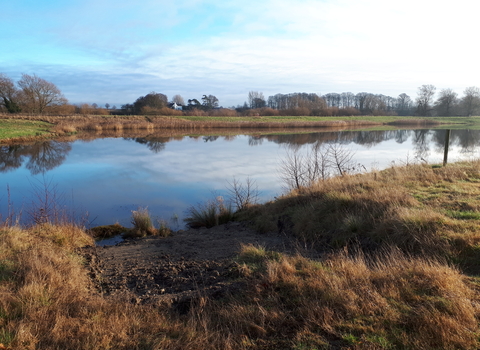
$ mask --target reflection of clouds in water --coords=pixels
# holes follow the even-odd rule
[[[328,143],[341,138],[342,146],[355,152],[354,162],[368,168],[381,169],[390,166],[394,160],[396,165],[415,160],[415,145],[421,144],[422,149],[428,148],[430,153],[429,162],[441,162],[443,158],[443,143],[445,132],[435,131],[430,132],[392,131],[385,133],[376,132],[371,135],[353,132],[286,135],[272,135],[264,137],[262,143],[252,143],[249,136],[237,136],[228,140],[220,136],[214,141],[204,142],[202,138],[185,137],[181,140],[171,140],[152,151],[151,140],[141,143],[130,140],[109,138],[95,140],[91,142],[74,142],[71,149],[65,149],[66,159],[47,173],[62,191],[72,196],[76,207],[89,212],[91,221],[96,217],[95,225],[108,224],[118,221],[128,226],[131,212],[139,206],[148,206],[153,215],[167,220],[175,214],[182,220],[186,207],[213,198],[216,194],[225,196],[227,183],[235,178],[243,182],[248,176],[256,182],[264,200],[268,200],[283,192],[283,185],[278,174],[280,161],[293,146],[303,153],[307,153],[315,142]],[[0,183],[10,184],[12,190],[12,198],[18,207],[29,198],[26,185],[32,176],[25,163],[11,172],[0,174]],[[471,158],[472,154],[464,154],[465,149],[474,149],[473,145],[479,145],[480,132],[470,132],[452,131],[449,161]],[[5,160],[12,161],[9,152],[4,152]],[[2,198],[1,209],[5,213],[5,202]]]

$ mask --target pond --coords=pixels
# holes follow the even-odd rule
[[[218,196],[228,197],[228,185],[234,178],[243,183],[249,178],[255,182],[260,194],[259,198],[262,202],[271,200],[285,192],[286,184],[281,179],[281,165],[287,155],[295,151],[305,154],[314,145],[334,145],[353,154],[352,162],[363,171],[416,162],[441,163],[443,159],[446,130],[426,130],[367,131],[328,131],[311,133],[272,135],[189,136],[172,138],[155,136],[103,138],[65,142],[47,141],[30,144],[0,147],[0,214],[3,220],[14,210],[24,223],[32,219],[40,203],[48,201],[74,218],[91,227],[115,223],[130,226],[131,211],[141,207],[147,207],[154,218],[166,220],[173,229],[182,228],[186,208],[213,199]],[[480,130],[453,130],[450,137],[449,162],[477,157],[477,147],[480,143]]]

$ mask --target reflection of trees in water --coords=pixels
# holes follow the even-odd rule
[[[236,139],[237,135],[226,135],[228,136],[224,136],[224,140],[228,142],[228,141],[232,141]]]
[[[27,164],[26,163],[26,168],[29,169],[33,176],[53,169],[57,167],[62,164],[65,160],[66,156],[71,150],[71,145],[68,143],[52,141],[48,141],[44,142],[38,143],[32,146],[32,153],[30,158]]]
[[[146,138],[139,138],[127,139],[129,140],[133,140],[138,143],[144,145],[146,145],[149,150],[155,153],[158,153],[164,150],[167,142],[170,141],[170,138],[158,137],[154,138],[150,137]]]
[[[475,147],[480,146],[480,130],[453,130],[451,135],[452,141],[456,144],[460,146],[462,153],[466,153],[473,152]]]
[[[32,175],[36,175],[53,169],[62,164],[65,160],[66,156],[71,150],[71,144],[69,143],[53,141],[45,141],[29,145],[21,145],[0,147],[0,171],[3,172],[18,168],[22,165],[24,159],[29,158],[25,168],[29,169]]]
[[[445,138],[447,131],[448,130],[434,130],[430,133],[432,134],[431,140],[435,148],[436,152],[443,152],[445,148]]]
[[[411,131],[407,130],[398,130],[394,132],[395,136],[394,137],[395,141],[400,144],[404,143],[407,140],[411,133]]]
[[[445,140],[445,130],[437,130],[419,129],[417,130],[400,130],[378,131],[334,131],[314,133],[270,135],[254,135],[248,136],[248,144],[251,146],[261,145],[264,140],[278,144],[284,145],[288,148],[293,149],[297,149],[303,145],[310,144],[330,144],[334,143],[345,144],[354,143],[369,148],[386,141],[393,140],[400,144],[404,144],[411,136],[416,159],[427,159],[430,152],[430,141],[437,152],[443,152]],[[454,143],[461,147],[461,152],[471,152],[475,146],[480,145],[480,131],[474,130],[457,130],[452,132],[451,143],[456,142]],[[166,137],[145,137],[128,139],[143,144],[147,145],[149,149],[156,153],[160,152],[165,148],[165,144],[173,139]],[[218,140],[221,136],[205,136],[201,137],[193,136],[189,136],[189,138],[200,139],[206,142],[212,142]],[[234,140],[236,135],[222,137],[227,141]]]
[[[203,138],[204,142],[211,142],[215,141],[220,137],[218,136],[204,136]]]
[[[264,137],[262,136],[258,136],[259,135],[255,136],[248,136],[248,145],[251,146],[257,146],[262,144],[264,139]]]
[[[467,130],[452,130],[450,138],[450,145],[454,144],[460,147],[460,153],[470,153],[474,151],[476,147],[480,146],[480,130]],[[443,152],[445,146],[445,142],[447,130],[432,130],[432,140],[438,152]]]
[[[414,130],[413,133],[412,141],[415,153],[415,157],[418,159],[425,160],[428,158],[430,149],[429,148],[428,135],[430,134],[429,130],[423,129],[419,129],[421,130]]]
[[[20,167],[23,160],[23,156],[22,152],[23,150],[23,146],[16,145],[14,146],[4,146],[0,147],[0,172],[6,172]]]

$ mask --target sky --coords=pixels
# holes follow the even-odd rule
[[[100,107],[106,103],[119,107],[153,91],[165,94],[170,98],[179,93],[184,99],[199,99],[205,94],[215,95],[223,107],[237,106],[247,100],[249,90],[262,92],[266,97],[279,93],[304,92],[322,94],[333,92],[371,92],[395,97],[404,92],[415,98],[420,85],[431,84],[440,89],[451,88],[461,96],[465,88],[480,85],[477,45],[477,19],[479,6],[474,0],[457,0],[453,2],[425,0],[386,1],[382,0],[158,0],[2,0],[0,15],[0,71],[17,82],[23,73],[36,75],[55,84],[71,103],[97,103]]]

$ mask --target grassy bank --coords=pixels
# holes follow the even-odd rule
[[[52,129],[54,125],[46,122],[33,120],[9,119],[0,119],[0,140],[8,141],[9,140],[31,140],[31,139],[49,136],[53,136],[53,132]]]
[[[381,250],[388,246],[398,247],[406,253],[420,256],[441,257],[451,262],[458,263],[465,272],[480,273],[480,204],[480,161],[449,164],[446,168],[427,165],[408,165],[360,175],[338,177],[317,183],[311,187],[295,190],[273,202],[251,208],[242,214],[251,219],[258,230],[263,231],[279,230],[294,235],[311,245],[318,246],[328,250],[342,248],[348,246],[357,246],[364,250],[372,252]]]
[[[302,117],[280,116],[237,117],[181,116],[85,116],[81,115],[73,116],[18,116],[2,115],[0,119],[0,141],[4,143],[24,138],[66,135],[85,132],[104,133],[143,132],[155,132],[162,131],[181,132],[185,134],[202,133],[230,129],[235,129],[240,132],[253,129],[271,132],[279,132],[287,130],[338,128],[351,130],[356,129],[372,129],[376,130],[391,129],[402,127],[416,128],[423,127],[462,128],[480,128],[480,117],[430,118],[378,116],[342,117]]]
[[[290,193],[273,202],[248,208],[241,214],[260,230],[298,236],[303,255],[290,256],[245,245],[232,265],[230,272],[232,282],[242,282],[245,287],[220,299],[199,298],[187,314],[179,315],[170,307],[132,304],[129,295],[119,299],[105,298],[95,290],[78,248],[92,243],[92,239],[80,228],[70,225],[39,225],[28,228],[0,227],[0,343],[11,349],[329,349],[477,349],[479,345],[479,310],[480,209],[480,162],[451,164],[444,168],[419,165],[397,167],[362,175],[338,177]],[[313,260],[306,257],[311,250],[327,252],[321,260]]]

